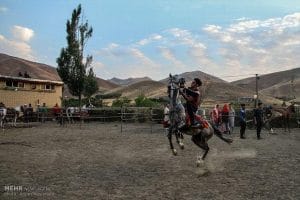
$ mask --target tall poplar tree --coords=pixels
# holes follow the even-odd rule
[[[85,97],[87,97],[89,100],[93,94],[95,94],[98,90],[98,86],[97,82],[96,77],[93,71],[93,68],[90,68],[87,75],[85,79],[85,84],[83,93]]]
[[[87,21],[83,22],[81,14],[82,14],[81,4],[79,4],[77,8],[73,10],[71,20],[68,20],[66,24],[67,40],[67,47],[62,48],[60,55],[57,59],[58,68],[57,69],[58,73],[64,82],[67,84],[71,94],[78,97],[79,101],[79,105],[81,106],[81,97],[83,93],[85,86],[86,74],[86,70],[91,64],[92,60],[92,56],[88,55],[84,62],[84,57],[83,52],[88,39],[92,36],[93,29],[89,26]]]

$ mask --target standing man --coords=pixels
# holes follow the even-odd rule
[[[187,88],[184,89],[183,92],[181,92],[182,95],[186,101],[186,106],[187,112],[190,118],[191,126],[194,127],[198,127],[199,125],[199,123],[195,121],[195,116],[194,116],[197,111],[200,104],[200,93],[198,89],[202,84],[201,80],[198,78],[194,78],[194,79],[191,84],[191,87]]]
[[[240,126],[240,137],[241,139],[245,139],[246,122],[246,117],[245,104],[242,103],[241,106],[241,108],[239,112]]]
[[[235,111],[232,105],[232,103],[230,103],[229,106],[229,123],[230,131],[232,134],[234,129],[235,123]]]
[[[260,102],[259,101],[258,106],[254,111],[254,122],[256,126],[257,130],[257,139],[261,139],[260,135],[261,131],[264,121],[263,114],[262,103]]]

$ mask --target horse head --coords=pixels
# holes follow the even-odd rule
[[[168,95],[170,99],[170,115],[171,121],[174,120],[173,124],[174,123],[178,123],[184,119],[185,117],[185,111],[183,106],[180,100],[179,95],[179,89],[184,85],[185,81],[186,80],[178,75],[171,75],[170,73],[169,78],[168,91]]]

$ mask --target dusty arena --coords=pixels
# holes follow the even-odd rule
[[[291,133],[285,133],[278,128],[274,135],[263,131],[261,140],[256,140],[255,130],[246,130],[246,140],[239,139],[237,126],[232,136],[234,141],[230,146],[214,136],[209,142],[210,151],[204,164],[197,168],[195,163],[197,155],[202,151],[192,143],[189,136],[185,136],[185,150],[180,150],[176,144],[178,156],[172,156],[164,129],[158,124],[154,125],[138,123],[134,124],[123,124],[121,133],[121,125],[117,123],[90,123],[81,125],[75,124],[62,127],[51,122],[29,128],[9,128],[0,132],[0,199],[143,199],[233,199],[300,199],[300,129],[293,129]]]

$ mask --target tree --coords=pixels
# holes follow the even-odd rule
[[[85,78],[85,82],[84,89],[83,93],[85,97],[87,97],[89,100],[93,94],[95,94],[98,90],[98,86],[97,82],[96,77],[93,71],[93,68],[90,68],[88,74]]]
[[[66,24],[67,40],[67,47],[62,48],[60,55],[57,59],[58,68],[57,69],[58,73],[64,82],[67,84],[71,94],[78,97],[79,101],[79,105],[81,105],[81,98],[84,88],[86,78],[86,70],[90,65],[92,61],[92,56],[87,56],[84,63],[84,58],[83,54],[85,46],[87,41],[92,35],[93,30],[92,27],[89,27],[88,22],[83,23],[81,19],[82,19],[81,14],[82,9],[80,3],[77,8],[73,10],[71,20],[68,20]]]

